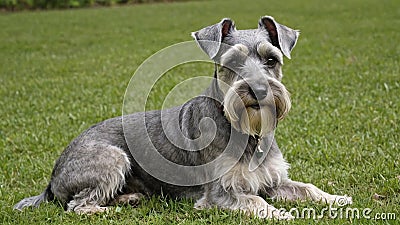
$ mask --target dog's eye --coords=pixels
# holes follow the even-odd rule
[[[268,58],[265,64],[266,64],[268,68],[274,68],[276,66],[277,62],[277,60],[275,58],[271,57],[269,58]]]

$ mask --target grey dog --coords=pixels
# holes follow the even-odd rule
[[[204,94],[194,98],[180,106],[165,110],[141,112],[106,120],[91,127],[71,142],[56,162],[47,188],[39,195],[23,199],[14,208],[20,210],[28,206],[37,207],[41,202],[57,199],[64,204],[66,210],[88,214],[107,210],[107,206],[121,203],[137,204],[142,197],[151,195],[164,194],[173,198],[192,198],[196,200],[195,209],[202,209],[216,206],[223,209],[240,210],[248,214],[263,218],[292,219],[290,213],[279,211],[267,202],[264,197],[281,200],[310,200],[332,204],[351,204],[351,197],[328,194],[311,184],[292,181],[288,176],[289,164],[285,161],[273,135],[273,131],[290,110],[291,104],[289,93],[281,82],[282,76],[283,55],[289,58],[298,38],[299,32],[278,23],[271,16],[264,16],[259,21],[257,29],[237,30],[232,20],[225,18],[221,22],[204,28],[192,34],[201,49],[216,63],[213,81]],[[200,168],[200,170],[171,171],[170,167],[151,160],[154,155],[154,150],[163,158],[183,168]],[[157,178],[149,170],[156,171],[177,182],[169,182]],[[212,165],[207,167],[201,165]]]

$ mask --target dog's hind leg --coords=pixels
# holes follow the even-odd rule
[[[345,195],[343,196],[330,194],[323,191],[312,184],[293,181],[289,179],[283,181],[281,185],[277,187],[268,189],[266,193],[269,197],[275,198],[279,200],[286,200],[290,201],[301,200],[311,200],[317,202],[321,202],[329,204],[334,204],[342,206],[349,204],[352,204],[352,198]]]
[[[101,191],[97,188],[93,189],[89,188],[86,188],[74,196],[73,195],[73,200],[70,201],[67,205],[67,211],[70,212],[75,212],[79,214],[91,214],[99,212],[103,212],[107,210],[107,207],[103,207],[100,205],[104,205],[104,200],[102,196],[98,196]]]
[[[110,145],[98,143],[89,143],[84,145],[80,145],[78,148],[74,147],[65,151],[57,162],[52,176],[51,185],[54,196],[66,204],[67,211],[73,211],[77,213],[81,213],[90,214],[105,211],[107,206],[111,203],[126,183],[126,177],[130,172],[130,162],[126,153],[120,148]]]

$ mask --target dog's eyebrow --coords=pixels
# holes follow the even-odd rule
[[[260,56],[264,58],[274,57],[280,64],[283,64],[283,58],[282,54],[279,49],[272,45],[271,43],[267,42],[262,42],[257,45],[257,51]]]

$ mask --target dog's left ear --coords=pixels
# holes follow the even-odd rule
[[[196,32],[192,32],[192,36],[196,41],[202,50],[213,60],[219,51],[222,42],[224,38],[230,34],[231,32],[235,30],[234,22],[228,18],[224,18],[218,23],[204,28]]]
[[[259,29],[265,29],[268,33],[271,40],[271,42],[274,46],[279,48],[286,57],[290,59],[291,58],[290,54],[296,43],[300,33],[298,30],[294,30],[290,28],[280,24],[275,21],[273,17],[267,16],[263,16],[259,21]]]

